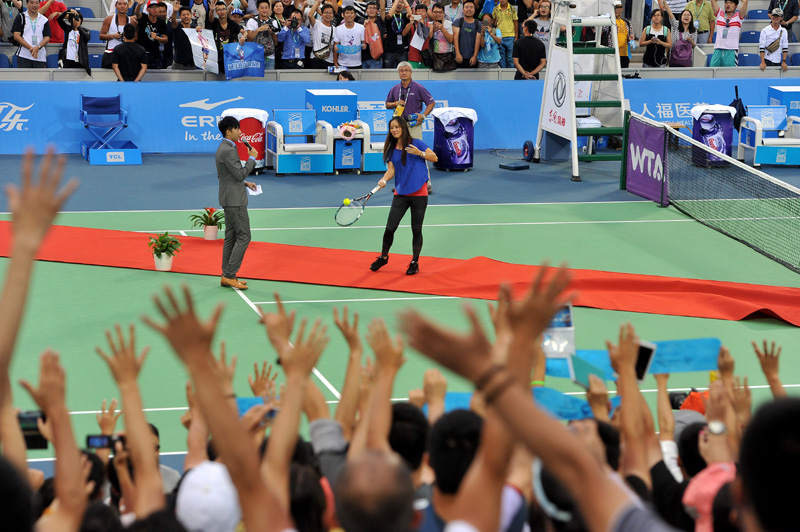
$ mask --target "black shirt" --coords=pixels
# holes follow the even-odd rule
[[[133,42],[123,42],[114,48],[112,54],[112,63],[117,64],[124,81],[134,81],[141,69],[142,64],[147,64],[146,53],[144,48],[138,44]]]
[[[542,59],[545,59],[546,53],[543,43],[533,36],[525,36],[515,41],[513,46],[512,57],[519,59],[519,63],[522,69],[529,72],[533,70],[539,66]],[[536,79],[539,79],[537,74]]]
[[[408,51],[409,43],[408,36],[402,36],[403,31],[409,22],[407,15],[403,14],[391,16],[385,19],[385,30],[386,36],[384,42],[384,51],[387,53],[402,53]],[[398,36],[401,36],[400,43],[398,43]]]
[[[142,46],[146,52],[150,53],[153,57],[160,58],[161,56],[159,47],[160,43],[150,36],[156,34],[160,36],[167,36],[167,23],[163,20],[157,17],[155,22],[151,22],[149,16],[144,15],[139,22],[138,27],[138,44]]]
[[[242,27],[232,20],[228,19],[227,27],[223,29],[219,19],[215,18],[210,28],[213,32],[221,62],[222,60],[223,45],[238,42],[238,36],[241,31]]]
[[[175,63],[186,66],[190,65],[194,65],[191,43],[186,32],[187,31],[196,31],[194,27],[187,29],[180,25],[174,29],[174,48],[175,52],[174,59]]]

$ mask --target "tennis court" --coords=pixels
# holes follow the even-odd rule
[[[425,256],[461,259],[483,256],[513,264],[567,263],[573,268],[795,287],[799,275],[670,208],[664,209],[619,190],[618,163],[593,163],[582,168],[583,183],[570,183],[567,163],[533,165],[530,171],[513,172],[496,169],[501,159],[482,151],[470,173],[432,171],[434,190],[426,216],[420,276],[425,275]],[[353,288],[251,280],[245,293],[219,287],[218,277],[44,262],[37,264],[27,313],[12,370],[12,378],[35,378],[38,353],[50,345],[61,353],[68,372],[68,400],[79,440],[96,431],[94,415],[103,399],[117,396],[113,381],[93,348],[104,343],[103,331],[117,323],[137,322],[142,314],[153,314],[152,296],[165,285],[188,284],[206,315],[219,301],[226,305],[217,335],[239,359],[235,388],[239,394],[248,395],[247,375],[255,362],[275,359],[257,319],[256,306],[270,306],[276,290],[298,315],[328,323],[331,341],[318,366],[318,384],[331,403],[335,401],[345,373],[346,347],[333,323],[332,308],[346,305],[360,314],[362,334],[369,319],[380,316],[394,329],[397,311],[412,306],[453,327],[464,328],[463,299]],[[163,231],[200,237],[202,231],[189,228],[188,215],[218,202],[212,155],[148,155],[142,167],[91,168],[79,156],[70,156],[67,174],[80,176],[83,184],[56,223],[62,225],[147,232]],[[299,176],[277,178],[269,172],[252,178],[266,193],[250,200],[253,241],[364,251],[378,251],[390,200],[386,190],[373,197],[363,217],[351,228],[336,227],[332,215],[342,199],[367,193],[379,175]],[[786,385],[800,385],[800,380],[792,380],[800,365],[791,355],[797,328],[769,317],[731,321],[575,308],[576,340],[578,349],[603,349],[603,340],[615,338],[619,323],[630,320],[644,340],[663,340],[714,336],[720,338],[737,359],[737,374],[749,375],[756,403],[770,395],[748,342],[767,337],[787,347],[780,369]],[[147,418],[161,429],[161,452],[179,453],[185,450],[185,432],[178,420],[185,406],[183,368],[163,341],[139,324],[139,344],[153,346],[140,378]],[[421,384],[422,373],[431,364],[414,353],[408,353],[393,395],[399,399]],[[412,244],[407,219],[396,235],[390,262],[379,275],[403,275]],[[706,386],[708,374],[692,373],[671,377],[670,389]],[[17,179],[19,158],[3,156],[7,181]],[[568,393],[580,390],[567,380],[553,378],[547,384]],[[22,408],[32,408],[32,401],[17,387],[14,402]],[[469,390],[464,382],[448,374],[450,391]],[[655,382],[650,377],[642,387],[653,405]],[[146,236],[142,234],[141,252],[147,255]],[[486,302],[474,301],[485,317]],[[48,457],[43,451],[30,457]]]

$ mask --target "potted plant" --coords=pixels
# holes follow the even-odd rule
[[[216,240],[218,236],[218,230],[221,229],[224,224],[224,212],[212,207],[207,207],[199,214],[190,215],[189,220],[193,222],[192,227],[203,227],[204,233],[204,238],[207,240]]]
[[[155,237],[151,236],[148,244],[152,251],[155,263],[155,269],[158,271],[170,271],[171,269],[174,254],[178,252],[181,245],[179,239],[166,233],[156,235]]]

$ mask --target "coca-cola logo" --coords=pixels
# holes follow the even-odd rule
[[[251,144],[260,143],[264,142],[264,131],[259,131],[249,135],[242,135],[242,139],[247,141]]]

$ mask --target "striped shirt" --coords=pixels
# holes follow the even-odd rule
[[[730,50],[734,50],[738,51],[742,19],[737,9],[728,19],[723,9],[720,9],[716,14],[716,34],[715,49]]]

